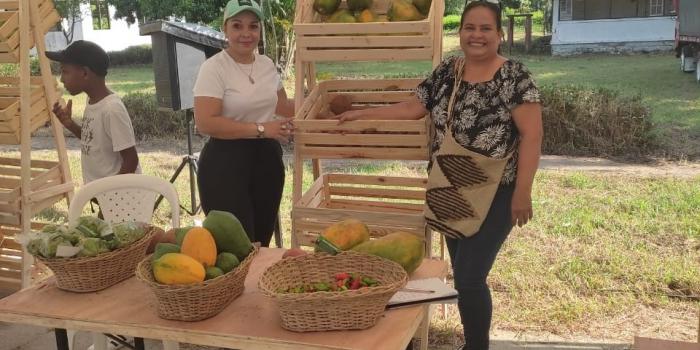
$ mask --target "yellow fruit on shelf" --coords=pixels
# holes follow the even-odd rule
[[[367,241],[370,239],[370,234],[369,229],[366,224],[356,219],[348,219],[333,224],[325,229],[325,230],[320,234],[338,248],[341,250],[348,250],[357,245]]]
[[[205,275],[205,269],[202,264],[190,256],[180,253],[168,253],[153,262],[153,272],[155,280],[160,283],[169,285],[178,284],[192,284],[204,281]]]
[[[413,234],[399,231],[392,233],[380,238],[363,243],[352,248],[353,251],[366,253],[382,257],[393,261],[401,265],[409,274],[416,270],[422,262],[425,255],[424,240]]]
[[[200,227],[194,227],[187,232],[183,240],[181,247],[180,252],[193,258],[198,261],[206,267],[215,265],[217,256],[217,247],[213,236],[207,229]]]

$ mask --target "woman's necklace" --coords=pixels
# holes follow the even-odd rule
[[[255,84],[255,80],[252,77],[254,66],[255,61],[255,57],[253,54],[253,62],[251,63],[250,72],[246,73],[242,68],[238,62],[234,59],[234,62],[240,71],[245,75],[247,75],[248,79],[251,84]]]

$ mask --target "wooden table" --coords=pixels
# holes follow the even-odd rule
[[[154,297],[146,285],[133,278],[102,291],[82,294],[66,292],[57,289],[53,278],[0,300],[0,321],[38,326],[117,334],[128,336],[175,341],[202,345],[241,349],[405,349],[427,314],[427,307],[421,306],[402,308],[387,311],[375,326],[366,330],[295,333],[281,328],[278,310],[275,302],[261,294],[257,288],[257,281],[266,268],[280,259],[284,249],[263,248],[252,263],[246,280],[244,293],[217,316],[198,322],[183,322],[160,319],[155,312]],[[426,259],[417,271],[410,278],[444,277],[448,270],[444,261]]]

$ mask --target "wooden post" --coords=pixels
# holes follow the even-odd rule
[[[508,23],[507,28],[508,34],[507,32],[508,40],[508,46],[509,54],[511,53],[514,42],[514,37],[513,39],[514,33],[514,16],[512,15],[508,15]]]
[[[34,39],[39,60],[41,74],[47,106],[49,110],[58,99],[55,87],[55,83],[48,60],[45,56],[45,40],[43,32],[41,28],[41,19],[37,0],[30,0],[31,27],[33,27]],[[61,173],[61,183],[72,183],[72,177],[70,171],[69,162],[65,140],[63,133],[63,127],[56,117],[52,116],[50,120],[52,130],[57,149],[58,157]],[[69,205],[74,191],[64,193]]]
[[[525,23],[524,22],[525,32],[525,52],[529,52],[531,46],[532,34],[532,14],[526,14]]]
[[[21,211],[20,218],[20,233],[25,234],[30,233],[30,229],[32,213],[30,201],[31,181],[31,148],[30,129],[31,119],[30,81],[29,40],[30,20],[29,5],[28,1],[19,1],[19,29],[18,27],[20,41],[19,52],[19,80],[20,102],[20,138],[21,192],[20,203]],[[31,279],[30,270],[33,260],[32,256],[23,249],[22,280],[22,288],[28,287]]]

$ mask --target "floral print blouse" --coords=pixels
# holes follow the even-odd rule
[[[528,70],[520,62],[506,60],[490,81],[474,83],[462,81],[456,95],[453,109],[454,117],[452,124],[453,137],[461,146],[480,154],[496,158],[502,158],[511,150],[516,150],[507,164],[500,185],[513,184],[517,174],[517,160],[518,130],[512,118],[511,111],[518,105],[529,102],[540,103],[540,93]],[[435,135],[430,146],[431,161],[429,165],[429,170],[432,165],[433,154],[439,149],[445,134],[447,117],[447,108],[454,86],[454,62],[456,57],[451,57],[444,60],[416,89],[416,94],[419,100],[430,113],[435,131]]]

